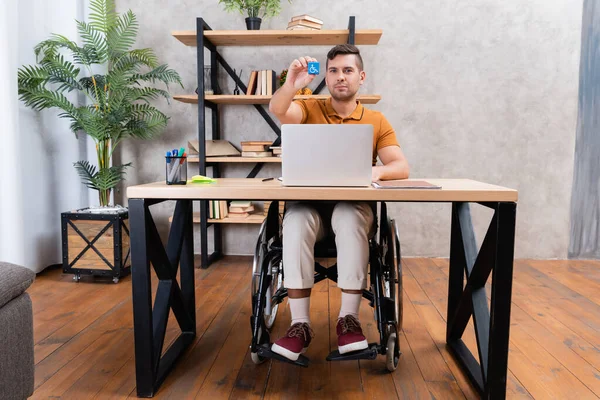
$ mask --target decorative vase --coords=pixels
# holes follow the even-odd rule
[[[260,30],[260,27],[262,19],[258,17],[249,17],[245,18],[247,29],[248,30]]]

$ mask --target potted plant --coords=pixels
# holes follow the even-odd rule
[[[277,16],[281,11],[281,7],[280,0],[219,0],[219,4],[224,4],[226,11],[239,11],[242,15],[247,14],[246,25],[248,30],[259,30],[263,18]],[[287,0],[289,1],[291,4],[291,0]]]
[[[37,59],[37,64],[18,68],[18,92],[21,100],[28,106],[36,110],[56,108],[62,112],[58,115],[71,121],[70,130],[77,136],[81,131],[90,136],[96,145],[97,166],[86,160],[76,162],[74,166],[86,186],[99,192],[99,210],[112,211],[104,214],[88,213],[87,217],[63,214],[63,269],[79,274],[73,267],[79,262],[91,273],[98,269],[98,264],[108,264],[110,271],[103,267],[101,275],[114,275],[118,279],[126,265],[125,238],[128,246],[128,230],[122,235],[121,228],[127,218],[127,210],[108,209],[111,192],[124,177],[125,171],[131,164],[111,165],[112,155],[119,144],[128,137],[149,139],[159,134],[165,127],[169,118],[149,102],[162,97],[169,101],[170,97],[168,91],[151,86],[157,82],[165,83],[167,90],[170,83],[182,85],[180,75],[165,64],[160,64],[152,49],[131,49],[135,42],[139,25],[134,13],[130,10],[121,15],[115,12],[114,0],[90,0],[89,23],[76,21],[82,42],[82,46],[64,36],[55,34],[38,44],[34,49]],[[87,104],[76,106],[64,94],[77,91],[85,96]],[[74,244],[75,251],[82,247],[81,252],[70,254],[65,246],[69,243]],[[111,246],[120,252],[112,257],[104,253]],[[90,223],[97,220],[104,221],[110,225],[103,228]],[[72,220],[86,220],[89,226],[78,226]],[[111,241],[99,235],[112,235]],[[71,233],[80,238],[64,237]]]

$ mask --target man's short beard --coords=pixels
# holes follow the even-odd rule
[[[356,91],[352,93],[347,92],[345,95],[340,95],[335,93],[335,91],[330,91],[331,97],[335,100],[339,102],[343,102],[351,100],[356,96],[357,92],[358,91]]]

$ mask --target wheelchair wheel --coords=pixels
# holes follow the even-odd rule
[[[394,236],[395,259],[396,261],[395,268],[396,266],[396,279],[397,283],[396,300],[396,311],[397,331],[400,332],[403,326],[403,295],[402,266],[401,249],[399,237],[399,233],[397,225],[395,221],[396,220],[392,220],[392,229]]]
[[[386,367],[391,372],[396,370],[399,360],[400,355],[399,336],[402,325],[402,284],[401,269],[400,248],[397,227],[394,220],[387,219],[388,224],[384,244],[384,261],[385,265],[384,278],[384,296],[392,300],[394,308],[393,321],[387,325],[386,360]]]
[[[251,359],[254,364],[260,364],[267,360],[267,358],[261,356],[257,353],[251,352],[250,357],[251,355]],[[263,342],[262,333],[263,333],[261,328],[259,328],[259,334],[258,343],[262,343]]]
[[[386,367],[390,372],[394,372],[397,368],[399,361],[399,350],[397,345],[398,341],[396,332],[393,332],[389,335],[387,343],[386,362]]]
[[[271,283],[267,289],[266,298],[266,305],[264,310],[265,324],[267,329],[271,329],[274,325],[278,310],[279,303],[273,304],[272,300],[272,296],[283,286],[283,274],[281,273],[282,267],[281,261],[272,266],[271,267]]]
[[[265,294],[265,306],[262,310],[265,322],[266,328],[269,329],[273,326],[276,318],[279,304],[272,304],[272,297],[283,284],[282,266],[280,260],[272,260],[269,262],[267,274],[270,278],[269,285]],[[262,224],[259,233],[254,254],[252,276],[252,299],[258,294],[261,271],[268,251],[268,246],[266,234],[266,219]]]

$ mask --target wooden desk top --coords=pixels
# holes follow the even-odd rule
[[[127,195],[129,199],[135,198],[156,199],[187,199],[258,200],[338,200],[361,201],[379,201],[436,202],[452,202],[456,201],[475,202],[517,202],[518,196],[517,190],[466,179],[418,179],[439,185],[443,189],[377,189],[370,187],[359,188],[339,187],[288,187],[282,186],[280,181],[274,180],[263,182],[261,178],[248,179],[244,178],[220,178],[216,183],[206,184],[166,185],[164,181],[146,184],[131,186],[127,188]]]

